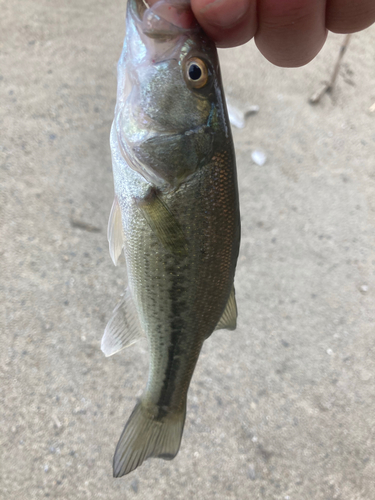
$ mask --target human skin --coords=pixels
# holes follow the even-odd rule
[[[245,43],[253,37],[259,50],[269,61],[278,66],[285,67],[298,67],[308,63],[316,56],[325,43],[328,30],[337,33],[350,33],[363,30],[375,22],[375,0],[191,0],[192,9],[198,21],[203,28],[219,47],[233,47]]]

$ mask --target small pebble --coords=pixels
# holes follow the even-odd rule
[[[256,478],[256,474],[254,468],[250,466],[248,470],[248,476],[251,480],[255,480]]]
[[[135,493],[137,493],[139,488],[139,481],[138,479],[134,479],[131,483],[131,487]]]

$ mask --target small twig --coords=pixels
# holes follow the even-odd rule
[[[52,419],[54,423],[58,429],[61,428],[62,425],[57,416],[53,414],[52,417]]]
[[[352,34],[347,34],[345,37],[340,49],[339,53],[331,78],[329,82],[325,82],[323,86],[310,97],[309,102],[312,104],[317,104],[325,93],[332,91],[334,85],[337,78],[342,60],[345,53],[347,49],[351,35]]]
[[[77,228],[90,232],[99,232],[102,230],[98,227],[93,225],[77,219],[70,218],[70,223],[73,228]]]

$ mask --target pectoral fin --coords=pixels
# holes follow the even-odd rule
[[[161,199],[156,190],[152,188],[144,199],[136,199],[136,205],[163,246],[174,255],[184,256],[187,255],[187,241],[179,223],[166,204]]]
[[[227,304],[223,313],[215,329],[216,330],[225,329],[232,330],[236,330],[237,314],[237,308],[235,296],[235,290],[233,285]]]
[[[113,262],[115,266],[116,266],[124,245],[124,238],[122,224],[121,213],[121,209],[117,199],[117,197],[115,197],[111,210],[109,220],[108,222],[107,237],[109,244],[109,252]]]
[[[101,344],[101,349],[107,358],[120,350],[133,344],[142,338],[144,335],[132,297],[129,288],[127,288],[121,302],[116,306],[108,323],[105,329]]]

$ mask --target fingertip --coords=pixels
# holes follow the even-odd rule
[[[303,0],[285,0],[281,3],[277,0],[263,0],[258,7],[259,28],[255,36],[255,43],[262,54],[272,63],[281,67],[300,67],[311,61],[319,52],[325,43],[327,32],[325,25],[325,0],[318,0],[314,2],[307,2]]]
[[[315,38],[309,43],[304,43],[301,47],[301,51],[297,47],[293,49],[285,49],[281,45],[280,50],[275,46],[269,45],[268,43],[264,43],[262,38],[255,37],[255,43],[258,49],[267,60],[276,66],[288,68],[296,68],[301,67],[311,62],[316,57],[323,47],[327,38],[328,30],[324,30],[319,38]]]
[[[256,31],[257,26],[256,13],[256,0],[192,0],[191,4],[195,16],[204,30],[216,43],[219,47],[232,47],[245,43],[253,37]]]
[[[356,32],[367,28],[375,22],[375,4],[374,0],[359,0],[355,2],[351,0],[330,0],[327,2],[326,17],[326,25],[329,30],[335,33],[347,34]]]

